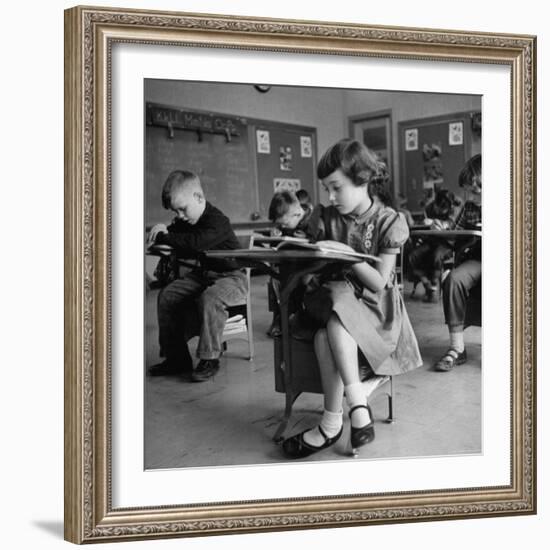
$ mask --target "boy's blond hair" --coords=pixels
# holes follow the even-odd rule
[[[165,209],[170,209],[171,205],[171,199],[175,193],[184,191],[191,192],[199,195],[200,198],[204,198],[204,194],[199,177],[195,173],[184,170],[175,170],[169,174],[164,184],[162,191],[162,204]]]

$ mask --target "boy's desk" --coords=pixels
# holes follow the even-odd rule
[[[293,403],[303,390],[296,387],[289,326],[289,299],[293,291],[298,285],[303,275],[317,273],[329,264],[340,263],[356,263],[363,260],[336,251],[332,252],[309,250],[276,250],[264,248],[253,250],[230,250],[208,251],[204,253],[208,257],[217,258],[234,259],[244,267],[253,267],[268,273],[280,281],[280,301],[282,354],[283,360],[281,364],[274,367],[282,369],[284,377],[285,401],[285,412],[282,420],[273,438],[276,441],[280,441],[290,418]]]
[[[439,241],[444,240],[451,245],[456,253],[461,248],[463,249],[469,247],[478,242],[482,239],[482,233],[481,229],[473,229],[451,230],[444,229],[440,230],[430,229],[417,229],[411,228],[410,235],[411,239],[423,239]]]
[[[454,239],[462,237],[473,237],[482,238],[482,230],[441,230],[421,229],[417,229],[411,228],[410,235],[413,237],[435,237],[439,238],[443,237],[449,239]]]

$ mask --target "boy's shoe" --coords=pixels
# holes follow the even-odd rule
[[[459,352],[453,348],[449,348],[445,354],[434,364],[434,369],[441,372],[446,372],[451,371],[454,367],[462,364],[467,361],[467,354],[465,349],[461,352]]]
[[[425,290],[424,302],[431,303],[437,302],[438,300],[439,292],[438,287],[434,285],[435,286],[427,287]]]
[[[273,323],[267,332],[267,335],[272,338],[278,337],[281,336],[282,331],[280,325],[275,323]]]
[[[178,362],[166,360],[158,364],[152,366],[148,368],[147,373],[150,376],[165,376],[184,375],[190,373],[192,370],[192,365],[185,362]]]
[[[206,360],[200,360],[196,368],[193,372],[191,376],[191,381],[196,382],[202,382],[207,380],[215,375],[219,370],[220,364],[218,359],[208,359]]]

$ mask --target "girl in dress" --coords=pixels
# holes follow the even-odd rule
[[[313,318],[324,317],[314,337],[314,348],[320,368],[324,397],[324,409],[320,425],[284,440],[282,447],[284,454],[291,458],[302,458],[333,445],[341,436],[343,429],[343,398],[345,394],[351,425],[351,447],[354,451],[375,438],[373,418],[359,374],[358,351],[363,355],[376,375],[395,375],[417,368],[422,364],[417,342],[408,317],[402,297],[395,283],[396,256],[410,234],[404,217],[380,201],[373,201],[369,191],[369,184],[385,173],[385,167],[367,147],[358,141],[342,140],[331,147],[318,162],[317,174],[329,196],[331,206],[317,208],[311,218],[309,231],[321,245],[339,250],[352,250],[376,256],[381,260],[372,264],[365,262],[356,263],[342,269],[327,280],[318,282],[304,301],[307,310]],[[320,316],[319,311],[327,312]]]

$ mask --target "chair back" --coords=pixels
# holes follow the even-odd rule
[[[395,268],[395,284],[398,288],[401,293],[404,294],[404,245],[399,249],[399,253],[397,254]]]

